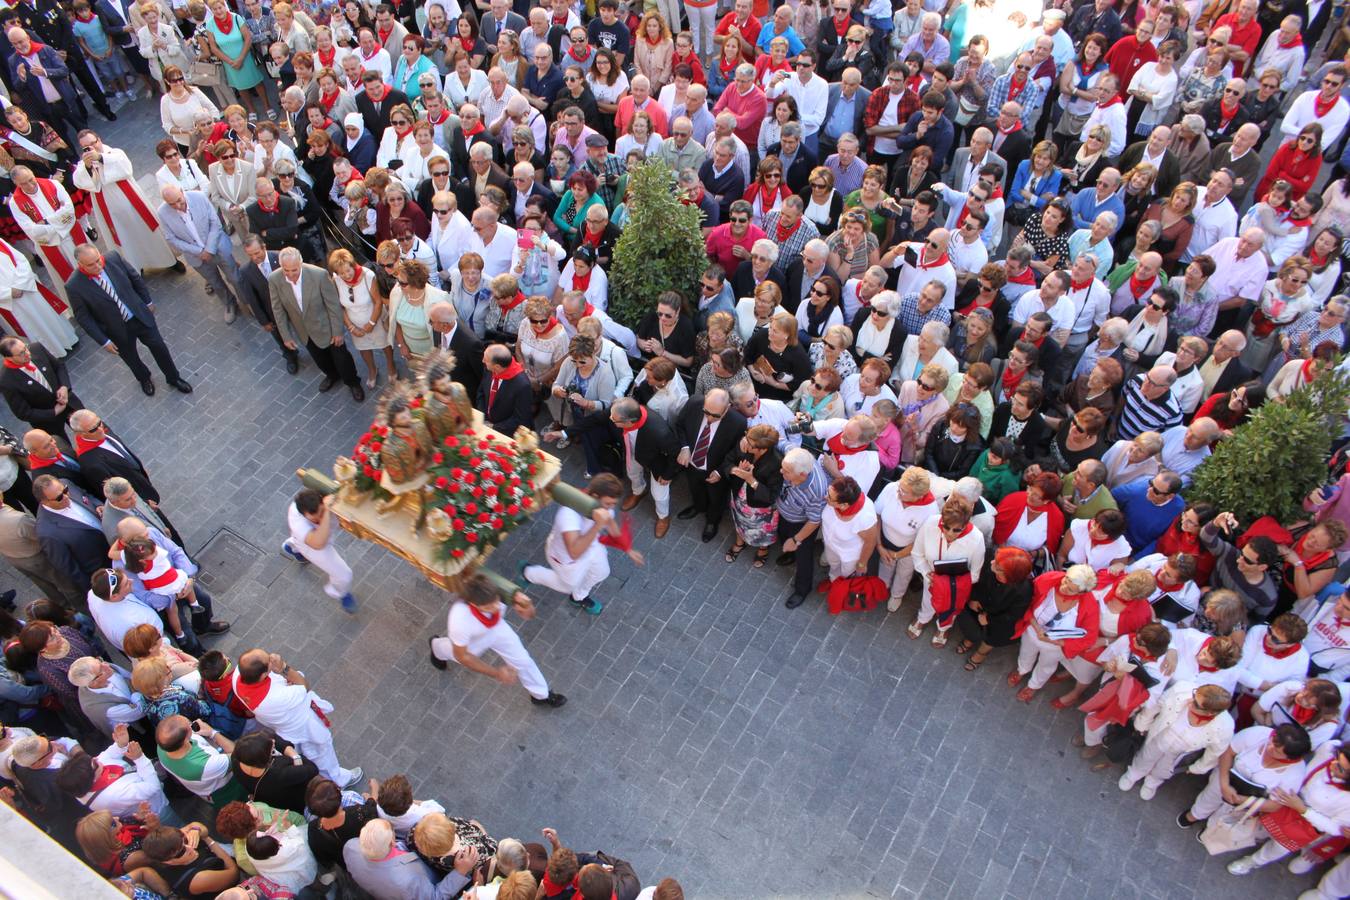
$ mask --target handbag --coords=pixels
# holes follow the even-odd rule
[[[1254,846],[1258,840],[1260,821],[1256,813],[1261,804],[1261,799],[1249,796],[1238,805],[1219,815],[1211,817],[1199,839],[1211,856],[1244,849]]]
[[[199,60],[191,64],[187,77],[188,83],[198,87],[213,87],[220,86],[223,82],[223,64],[215,60]]]
[[[1120,764],[1129,764],[1145,742],[1145,737],[1131,722],[1124,725],[1112,724],[1108,726],[1103,736],[1102,744],[1107,758],[1112,762]]]

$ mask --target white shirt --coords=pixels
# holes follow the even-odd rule
[[[1267,279],[1268,267],[1264,254],[1255,251],[1244,259],[1239,259],[1235,253],[1240,238],[1232,235],[1219,241],[1204,251],[1214,260],[1217,268],[1208,283],[1211,293],[1222,301],[1237,296],[1254,301],[1258,299]],[[1191,246],[1197,246],[1193,241]]]
[[[366,57],[364,51],[358,47],[354,52],[364,71],[374,71],[379,72],[385,84],[392,86],[392,68],[391,57],[386,49],[380,46],[372,56]]]
[[[1073,519],[1068,527],[1074,541],[1073,546],[1068,555],[1069,564],[1088,564],[1096,571],[1100,571],[1108,567],[1112,561],[1131,556],[1131,548],[1129,542],[1123,535],[1110,542],[1094,546],[1089,531],[1090,519]]]
[[[860,535],[878,521],[872,501],[864,497],[862,509],[848,521],[841,519],[837,510],[828,504],[823,508],[821,522],[821,533],[826,547],[842,562],[856,561],[860,556],[864,542]]]
[[[1081,335],[1089,333],[1093,327],[1100,327],[1109,315],[1111,293],[1101,279],[1094,277],[1086,288],[1076,291],[1071,287],[1064,295],[1071,303],[1075,312],[1071,331],[1071,335]]]
[[[504,611],[500,606],[496,612],[503,615],[491,628],[478,621],[465,601],[457,601],[451,607],[448,618],[448,636],[453,646],[466,647],[467,651],[476,656],[491,647],[498,629],[509,631],[512,627],[504,621]]]
[[[287,523],[291,538],[296,543],[308,547],[306,540],[309,534],[317,529],[318,525],[312,522],[301,513],[293,501],[287,508]],[[331,529],[329,539],[325,547],[332,545],[334,534]]]
[[[1187,581],[1179,588],[1167,592],[1175,601],[1193,612],[1197,608],[1201,591],[1194,581]],[[1161,553],[1153,553],[1138,559],[1128,565],[1126,572],[1148,571],[1157,577],[1167,562],[1169,557]],[[1163,596],[1164,592],[1161,588],[1156,588],[1149,598],[1150,605],[1154,603]]]
[[[1080,141],[1085,141],[1090,130],[1098,124],[1104,124],[1110,131],[1110,143],[1104,154],[1108,157],[1115,158],[1124,150],[1129,133],[1125,103],[1114,103],[1105,108],[1095,104],[1080,133]]]
[[[1235,235],[1239,219],[1237,212],[1228,197],[1215,204],[1206,205],[1202,195],[1192,212],[1194,220],[1191,236],[1187,247],[1180,257],[1181,262],[1186,263],[1205,252],[1219,241]]]
[[[1211,635],[1189,628],[1179,628],[1171,626],[1173,630],[1170,648],[1176,650],[1178,659],[1174,678],[1176,682],[1189,682],[1196,685],[1213,684],[1231,692],[1235,691],[1240,671],[1239,665],[1213,672],[1201,672],[1196,657],[1205,643],[1211,639]]]
[[[956,289],[956,279],[954,267],[949,260],[939,266],[920,267],[903,264],[895,290],[899,296],[904,297],[912,293],[919,293],[925,285],[934,280],[940,281],[946,287],[941,306],[949,310],[954,309]],[[896,261],[902,261],[904,257],[900,254],[896,256]],[[924,249],[919,249],[921,260]]]
[[[835,459],[841,474],[853,478],[865,494],[869,493],[880,471],[880,460],[878,450],[868,449],[861,452],[849,454]],[[849,421],[843,418],[822,420],[815,423],[813,429],[822,444],[839,435]],[[822,452],[829,453],[828,446]]]
[[[988,251],[981,239],[967,243],[958,235],[949,242],[949,257],[957,274],[977,273],[988,261]]]
[[[875,502],[875,510],[880,519],[882,535],[891,545],[902,548],[912,545],[919,527],[940,509],[936,500],[930,503],[904,504],[899,495],[899,482],[890,482],[882,489]]]
[[[102,525],[92,512],[87,509],[81,504],[73,500],[63,509],[47,507],[49,511],[98,530],[102,531]]]
[[[787,426],[795,422],[795,416],[783,401],[760,398],[758,412],[753,416],[747,416],[747,429],[759,424],[773,425],[780,435],[786,435],[778,444],[778,448],[785,451],[790,448],[800,446],[801,442],[801,434],[787,434]]]
[[[898,121],[898,105],[904,95],[903,91],[890,95],[878,122],[878,126],[891,127],[905,124]],[[876,154],[896,155],[900,151],[893,136],[878,136],[875,140],[874,149]],[[883,86],[880,90],[889,90]]]
[[[483,277],[485,281],[507,272],[511,264],[517,238],[515,229],[498,223],[490,243],[485,245],[479,234],[475,230],[468,242],[468,249],[479,254],[484,260]]]
[[[1322,126],[1322,149],[1324,153],[1330,150],[1341,136],[1350,117],[1350,105],[1343,96],[1338,96],[1332,110],[1322,117],[1317,117],[1315,107],[1319,91],[1313,89],[1304,92],[1292,104],[1281,122],[1280,130],[1283,135],[1291,138],[1296,137],[1306,125],[1316,122]]]
[[[846,413],[850,416],[862,413],[869,414],[876,402],[883,399],[896,402],[896,395],[888,384],[882,384],[877,393],[871,396],[864,396],[859,388],[861,373],[856,373],[845,378],[840,387],[840,396],[844,403]]]
[[[1255,625],[1247,632],[1239,665],[1238,683],[1248,693],[1258,693],[1263,684],[1275,685],[1287,680],[1297,679],[1307,675],[1309,652],[1302,647],[1286,657],[1276,658],[1265,650],[1265,639],[1269,632],[1269,625]]]
[[[125,750],[113,744],[96,757],[99,763],[106,766],[122,766],[125,770],[122,775],[95,796],[93,791],[78,798],[93,811],[107,811],[118,817],[134,815],[140,803],[146,802],[157,815],[163,815],[168,808],[168,804],[153,764],[147,756],[143,755],[133,762],[125,760]]]
[[[1334,611],[1336,604],[1335,599],[1329,599],[1319,607],[1311,606],[1299,612],[1309,624],[1307,635],[1302,643],[1311,656],[1311,664],[1327,672],[1323,677],[1335,681],[1344,681],[1350,674],[1350,621],[1338,625]]]
[[[576,562],[580,559],[605,554],[605,548],[597,539],[592,542],[582,557],[574,557],[568,552],[564,536],[568,533],[575,533],[584,536],[601,526],[568,507],[559,507],[546,542],[546,554],[551,562],[568,565]]]
[[[813,72],[805,84],[796,74],[765,92],[770,99],[776,98],[786,93],[795,100],[801,117],[802,134],[805,139],[817,133],[822,125],[828,100],[828,83],[819,75]]]
[[[288,278],[284,280],[292,290],[298,309],[302,314],[304,310],[303,301],[303,267],[299,277],[293,282]]]
[[[1015,304],[1010,315],[1010,320],[1015,323],[1025,324],[1034,313],[1045,312],[1052,317],[1052,331],[1071,331],[1075,322],[1077,310],[1066,293],[1061,295],[1050,308],[1046,309],[1039,290],[1032,290],[1022,295]]]

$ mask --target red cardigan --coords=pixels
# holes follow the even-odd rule
[[[1062,649],[1066,658],[1074,658],[1082,654],[1096,643],[1099,636],[1099,604],[1090,591],[1081,595],[1076,605],[1076,625],[1087,633],[1081,638],[1064,640]],[[1014,637],[1020,637],[1030,625],[1036,610],[1051,590],[1057,588],[1067,573],[1060,571],[1052,571],[1037,577],[1033,583],[1033,597],[1014,633]]]
[[[1027,506],[1027,492],[1023,490],[1008,495],[997,505],[994,534],[994,544],[1002,546],[1013,532]],[[1065,522],[1063,513],[1055,502],[1049,501],[1045,508],[1047,537],[1045,546],[1052,554],[1056,553],[1063,533]]]
[[[1297,139],[1291,139],[1280,146],[1274,154],[1265,172],[1256,189],[1255,198],[1259,201],[1263,198],[1275,180],[1282,178],[1290,182],[1292,187],[1291,198],[1295,200],[1301,199],[1312,187],[1316,181],[1323,163],[1323,158],[1319,150],[1316,155],[1306,156],[1297,150]]]

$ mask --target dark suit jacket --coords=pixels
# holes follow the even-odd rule
[[[253,312],[256,320],[259,324],[274,324],[267,279],[257,264],[250,261],[240,267],[237,285],[239,297],[246,303]],[[277,253],[268,251],[270,270],[274,272],[278,270],[279,264]]]
[[[109,545],[101,528],[86,526],[42,505],[36,515],[36,534],[44,554],[51,563],[78,585],[88,585],[94,572],[109,565]],[[97,500],[68,480],[62,479],[69,487],[72,502],[82,505],[97,519]]]
[[[74,392],[65,363],[56,359],[39,342],[31,342],[29,348],[32,362],[51,387],[45,387],[23,370],[0,366],[0,391],[16,418],[55,435],[63,434],[70,415],[84,406]],[[63,385],[68,391],[68,405],[59,413],[55,413],[56,399],[55,390]]]
[[[734,297],[738,299],[753,296],[755,284],[751,259],[746,259],[741,261],[731,279]],[[767,280],[772,281],[778,285],[780,290],[785,288],[785,276],[782,270],[776,264],[768,273]]]
[[[818,61],[818,69],[823,69],[823,63],[833,55],[836,49],[843,44],[843,39],[838,33],[831,16],[823,14],[818,29],[818,35],[815,49]],[[865,27],[865,19],[855,11],[850,14],[850,23]]]
[[[483,412],[488,425],[507,436],[511,436],[519,425],[533,426],[533,395],[528,376],[524,372],[502,383],[499,388],[494,402],[489,409],[489,399],[493,377],[485,371],[477,395],[477,406]]]
[[[710,157],[701,166],[698,173],[699,178],[707,193],[712,196],[718,206],[720,222],[728,219],[730,206],[735,201],[741,199],[748,187],[739,167],[733,162],[720,177],[716,175],[713,162]]]
[[[66,283],[67,294],[76,321],[100,345],[108,343],[120,344],[128,340],[126,325],[115,301],[100,287],[98,282],[77,268]],[[105,256],[105,272],[118,297],[136,319],[152,329],[158,328],[153,313],[149,307],[154,302],[139,272],[127,263],[118,251],[109,251]]]
[[[801,144],[795,157],[790,165],[786,167],[784,180],[788,187],[796,194],[809,197],[809,191],[807,187],[811,171],[815,169],[819,163],[817,157]],[[781,157],[781,143],[776,143],[767,147],[766,156],[772,156]]]
[[[864,112],[872,92],[866,88],[860,86],[855,96],[854,113],[852,126],[849,130],[865,144],[867,137],[863,120]],[[834,110],[840,99],[842,88],[838,82],[829,85],[825,115],[821,123],[828,123],[834,114]],[[824,124],[822,124],[821,138],[824,139]]]
[[[480,36],[484,42],[490,46],[495,46],[498,36],[498,28],[497,23],[491,12],[485,12],[480,15]],[[513,11],[508,11],[505,20],[506,29],[513,31],[518,35],[523,34],[528,27],[528,23],[522,15]]]
[[[1154,196],[1166,198],[1180,181],[1180,166],[1176,154],[1169,150],[1164,155],[1161,167],[1154,182],[1153,191]],[[1116,168],[1123,174],[1127,172],[1140,162],[1147,145],[1147,140],[1141,140],[1127,146],[1121,154]]]
[[[289,195],[279,195],[277,211],[273,213],[265,212],[256,200],[249,202],[245,208],[251,231],[261,237],[268,250],[278,250],[293,245],[299,230],[298,203]]]
[[[1053,381],[1062,349],[1057,342],[1047,336],[1040,346],[1038,360],[1032,369],[1043,372],[1045,393],[1047,397],[1058,391],[1061,386],[1057,380]],[[1022,336],[1023,328],[1015,327],[1009,331],[999,352],[999,358],[1006,360],[1014,345]]]
[[[676,433],[661,415],[648,412],[645,422],[638,430],[634,446],[634,459],[654,477],[670,481],[680,470],[677,459],[682,445]],[[567,431],[571,437],[594,431],[604,442],[622,442],[623,432],[609,419],[609,410],[601,409],[589,414]],[[620,447],[620,459],[624,452]]]
[[[470,176],[457,183],[455,189],[459,210],[469,210],[471,214],[480,205],[477,197],[474,192],[475,178],[470,171]],[[511,186],[510,179],[502,168],[494,161],[487,175],[487,185],[497,187],[505,193]]]
[[[388,126],[390,112],[395,106],[409,103],[407,96],[401,91],[390,89],[385,98],[377,108],[364,89],[357,93],[355,100],[357,111],[362,115],[365,127],[377,144]]]
[[[1004,174],[1003,185],[1005,189],[1011,184],[1012,177],[1021,162],[1030,158],[1030,154],[1033,144],[1032,139],[1025,128],[1021,128],[1007,137],[996,152],[1005,162],[1008,170]]]
[[[884,361],[893,368],[900,362],[908,332],[898,320],[893,323],[886,352],[888,357]],[[850,326],[856,339],[857,335],[871,313],[871,307],[865,305],[856,312]],[[850,351],[859,365],[872,355],[861,355],[851,346]]]
[[[539,198],[542,203],[547,216],[551,219],[559,201],[558,197],[547,188],[537,182],[533,181],[527,198]],[[519,196],[513,180],[508,191],[509,204],[508,211],[514,213]],[[512,221],[512,227],[516,227],[516,223]]]
[[[733,408],[729,408],[719,425],[709,445],[706,467],[707,472],[720,469],[725,462],[737,453],[740,440],[748,427],[744,416]],[[676,422],[676,435],[681,447],[688,447],[692,453],[703,425],[703,409],[704,395],[697,394],[690,397],[684,406]]]
[[[452,379],[464,387],[469,397],[477,398],[484,371],[482,362],[483,350],[483,342],[461,321],[457,326],[448,345],[443,334],[433,330],[432,334],[434,347],[450,350],[454,355],[455,365],[452,371]]]
[[[126,443],[110,431],[108,438],[101,446],[86,450],[77,456],[82,472],[94,495],[104,500],[102,485],[110,477],[119,476],[129,481],[138,495],[147,500],[160,503],[160,496],[154,487],[143,464]],[[114,443],[128,455],[123,456],[110,447]]]
[[[803,285],[804,269],[804,264],[800,254],[786,269],[783,303],[784,308],[791,312],[795,313],[803,298],[802,294],[803,290],[809,290],[809,285]],[[828,275],[836,279],[841,290],[846,280],[827,263],[820,277]]]
[[[456,183],[471,175],[469,164],[469,145],[480,143],[485,143],[491,147],[494,162],[501,166],[503,155],[500,144],[492,138],[491,134],[485,130],[478,133],[467,144],[460,126],[455,126],[447,135],[448,150],[452,165],[451,176]]]
[[[16,53],[12,53],[7,60],[10,84],[14,86],[15,100],[35,117],[44,120],[59,128],[59,120],[54,116],[36,77],[30,75],[25,81],[18,78],[18,66],[26,63]],[[45,45],[38,52],[38,59],[71,115],[78,115],[77,97],[71,82],[71,72],[52,46]]]
[[[1254,371],[1242,364],[1239,358],[1235,357],[1229,361],[1216,381],[1211,394],[1229,392],[1258,376]]]

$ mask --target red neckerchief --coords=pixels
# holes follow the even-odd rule
[[[831,21],[834,26],[837,36],[843,38],[853,23],[851,15],[846,14],[842,22],[836,18],[832,17]]]
[[[1313,370],[1316,359],[1315,357],[1310,357],[1301,364],[1300,371],[1304,384],[1310,383],[1315,377]]]
[[[922,83],[922,78],[921,74],[916,74],[905,81],[905,87],[918,93]]]
[[[958,218],[955,224],[955,229],[959,231],[969,213],[969,209],[968,204],[963,204],[962,208],[958,216]]]
[[[1221,123],[1221,127],[1226,127],[1229,122],[1236,116],[1240,109],[1240,103],[1234,103],[1230,110],[1222,99],[1220,105]]]
[[[1215,639],[1214,637],[1210,637],[1205,640],[1197,654],[1197,663],[1199,671],[1204,672],[1218,672],[1218,666],[1211,666],[1203,665],[1198,663],[1198,657]]]
[[[554,13],[551,19],[551,24],[559,26],[564,26],[567,22],[569,17],[568,12],[565,10],[561,15]]]
[[[1328,102],[1323,102],[1320,92],[1315,97],[1314,104],[1315,118],[1319,119],[1330,113],[1342,96],[1338,93]]]
[[[945,250],[939,258],[931,262],[925,262],[921,254],[917,264],[917,268],[924,270],[942,266],[947,264],[949,260],[948,254]]]
[[[522,292],[518,291],[515,297],[508,303],[501,303],[499,300],[499,305],[503,313],[509,312],[525,301],[526,297]]]
[[[1088,533],[1091,546],[1100,546],[1112,543],[1116,540],[1116,538],[1108,537],[1098,539],[1098,538],[1092,536],[1091,529],[1089,528]],[[1110,596],[1114,596],[1115,587],[1113,585]]]
[[[860,495],[858,499],[856,500],[842,511],[836,510],[837,515],[843,519],[850,519],[861,510],[866,500],[866,495]]]
[[[594,305],[588,301],[583,311],[582,316],[583,318],[589,316],[594,316],[596,312]]]
[[[1106,109],[1123,101],[1119,95],[1115,95],[1109,100],[1104,103],[1097,103],[1097,109]]]
[[[1265,654],[1276,659],[1284,659],[1296,653],[1301,647],[1301,643],[1296,642],[1277,651],[1270,648],[1269,643],[1269,631],[1262,640],[1262,649]]]
[[[344,278],[340,279],[351,288],[355,288],[363,279],[364,269],[359,265],[355,265],[353,272],[353,277],[349,280]]]
[[[413,130],[413,126],[410,126],[405,129],[400,131],[398,128],[394,128],[397,143],[401,143]]]
[[[501,385],[507,381],[523,373],[524,369],[518,360],[512,359],[511,363],[499,373],[493,376],[490,388],[488,407],[490,411],[495,402],[495,397]]]
[[[1142,662],[1151,662],[1156,661],[1157,657],[1151,654],[1139,643],[1137,631],[1129,635],[1129,646],[1131,655],[1138,657]]]
[[[467,53],[471,53],[476,45],[476,38],[470,37],[456,36],[463,50]]]
[[[1165,593],[1169,593],[1180,590],[1183,586],[1185,582],[1170,583],[1166,583],[1160,580],[1161,575],[1155,575],[1155,583],[1158,590]]]
[[[626,553],[633,548],[632,519],[625,515],[621,515],[620,522],[620,534],[616,536],[604,531],[596,540],[605,546],[616,548]]]
[[[486,628],[493,628],[500,622],[501,618],[500,607],[490,615],[485,614],[477,607],[474,604],[466,602],[466,605],[475,619]]]
[[[798,230],[801,226],[802,219],[800,218],[791,226],[785,229],[781,216],[776,224],[776,241],[780,245],[792,237]]]
[[[1076,292],[1088,288],[1094,280],[1092,276],[1089,276],[1087,280],[1080,282],[1071,278],[1071,292]]]
[[[56,465],[64,458],[64,454],[61,454],[58,450],[58,456],[51,458],[44,458],[30,452],[29,457],[30,470],[36,470]]]
[[[76,12],[75,16],[77,20],[87,23],[93,21],[95,17],[94,13],[91,11],[86,12]]]
[[[579,886],[576,876],[571,883],[559,885],[552,881],[546,871],[542,884],[543,893],[547,897],[554,897],[559,895],[564,891],[570,888],[575,892],[579,892]]]
[[[233,13],[227,13],[223,21],[219,16],[214,16],[214,21],[219,31],[224,35],[230,35],[234,26],[234,17]]]
[[[836,458],[836,462],[839,472],[844,472],[845,468],[844,457],[867,451],[867,445],[852,447],[847,446],[842,440],[842,431],[826,442],[830,453]]]
[[[1294,543],[1293,550],[1304,564],[1305,569],[1310,571],[1325,562],[1332,557],[1333,551],[1325,550],[1310,556],[1305,556],[1302,549],[1311,533],[1311,529]],[[1305,381],[1311,379],[1306,375],[1306,371],[1315,360],[1310,359],[1303,364],[1305,371]]]
[[[1190,714],[1194,716],[1198,723],[1202,724],[1211,721],[1216,718],[1219,713],[1203,714],[1191,710]]]
[[[585,47],[587,52],[582,55],[577,55],[575,45],[569,47],[568,53],[575,61],[584,62],[588,60],[590,55],[589,50],[590,48],[588,44]]]
[[[660,35],[655,39],[653,39],[648,35],[644,31],[643,38],[650,47],[655,47],[663,43],[663,39]]]
[[[278,213],[280,202],[280,194],[278,193],[275,198],[274,204],[270,207],[260,199],[257,199],[257,203],[260,210],[270,215]]]
[[[593,233],[591,232],[589,223],[587,223],[583,229],[582,238],[583,245],[587,245],[598,249],[605,233],[605,229],[602,228],[599,232]]]
[[[96,777],[91,787],[91,792],[96,793],[105,789],[121,777],[125,772],[124,767],[115,765],[104,765]]]
[[[573,278],[573,290],[579,291],[585,293],[589,288],[594,269],[587,272],[585,276],[578,275],[574,267]]]
[[[271,679],[265,675],[259,683],[251,684],[244,682],[237,674],[234,683],[235,694],[245,706],[251,710],[255,710],[264,700],[270,690]]]
[[[1007,100],[1014,101],[1025,89],[1030,79],[1024,76],[1020,85],[1016,76],[1010,79]]]
[[[377,26],[377,35],[379,44],[382,46],[386,43],[393,30],[392,27],[388,29],[379,29]]]
[[[31,361],[25,365],[21,365],[6,357],[3,361],[4,367],[9,369],[26,371],[32,373],[37,373],[37,368]]]
[[[729,78],[731,74],[740,64],[742,61],[739,54],[736,59],[729,62],[724,59],[719,60],[719,69],[723,75]]]
[[[1317,707],[1304,707],[1295,702],[1289,711],[1291,718],[1297,723],[1305,725],[1311,721],[1317,713]]]
[[[449,116],[449,110],[443,108],[438,118],[432,118],[429,114],[426,118],[429,123],[435,126],[439,126],[448,120]]]
[[[1314,249],[1310,248],[1308,252],[1308,258],[1312,266],[1320,271],[1327,264],[1328,258],[1326,255],[1318,254]]]
[[[331,94],[325,94],[320,92],[319,98],[320,104],[325,113],[331,112],[334,105],[341,95],[341,86],[333,90]]]
[[[1016,275],[1008,275],[1006,276],[1009,283],[1024,285],[1035,285],[1035,277],[1034,272],[1029,266],[1020,273]]]
[[[1001,384],[1004,396],[1010,399],[1018,386],[1025,376],[1028,370],[1025,369],[1020,372],[1014,372],[1010,367],[1006,367],[1001,377]]]
[[[547,334],[558,325],[557,317],[551,315],[545,326],[538,326],[531,322],[531,326],[537,336],[541,337]]]
[[[91,439],[80,434],[75,435],[75,448],[77,457],[87,452],[100,446],[104,443],[104,439],[100,438],[96,440]]]
[[[1295,47],[1301,46],[1303,42],[1301,33],[1296,32],[1293,38],[1287,44],[1282,37],[1277,37],[1278,46],[1283,49],[1291,49]]]
[[[470,138],[484,131],[485,127],[481,119],[481,117],[474,125],[466,129],[462,129],[462,133],[465,138]]]
[[[315,53],[320,63],[320,68],[332,68],[335,60],[337,48],[335,44],[326,54],[322,49],[316,49]]]
[[[638,420],[632,424],[621,426],[621,431],[626,434],[639,430],[645,425],[649,413],[645,407],[640,407],[640,414]]]
[[[363,177],[361,172],[352,167],[350,175],[343,183],[344,186],[352,183],[356,181],[360,181]]]
[[[934,496],[930,490],[917,500],[911,503],[907,503],[901,498],[897,491],[897,498],[901,505],[902,509],[912,506],[923,506],[931,504],[935,502]]]
[[[998,128],[999,133],[1006,137],[1022,129],[1023,128],[1023,124],[1020,118],[1014,120],[1014,124],[1006,129],[1000,126]]]
[[[1156,277],[1146,282],[1142,282],[1138,281],[1137,272],[1131,274],[1128,284],[1129,290],[1133,298],[1137,301],[1141,300],[1143,295],[1153,283],[1156,279]]]

